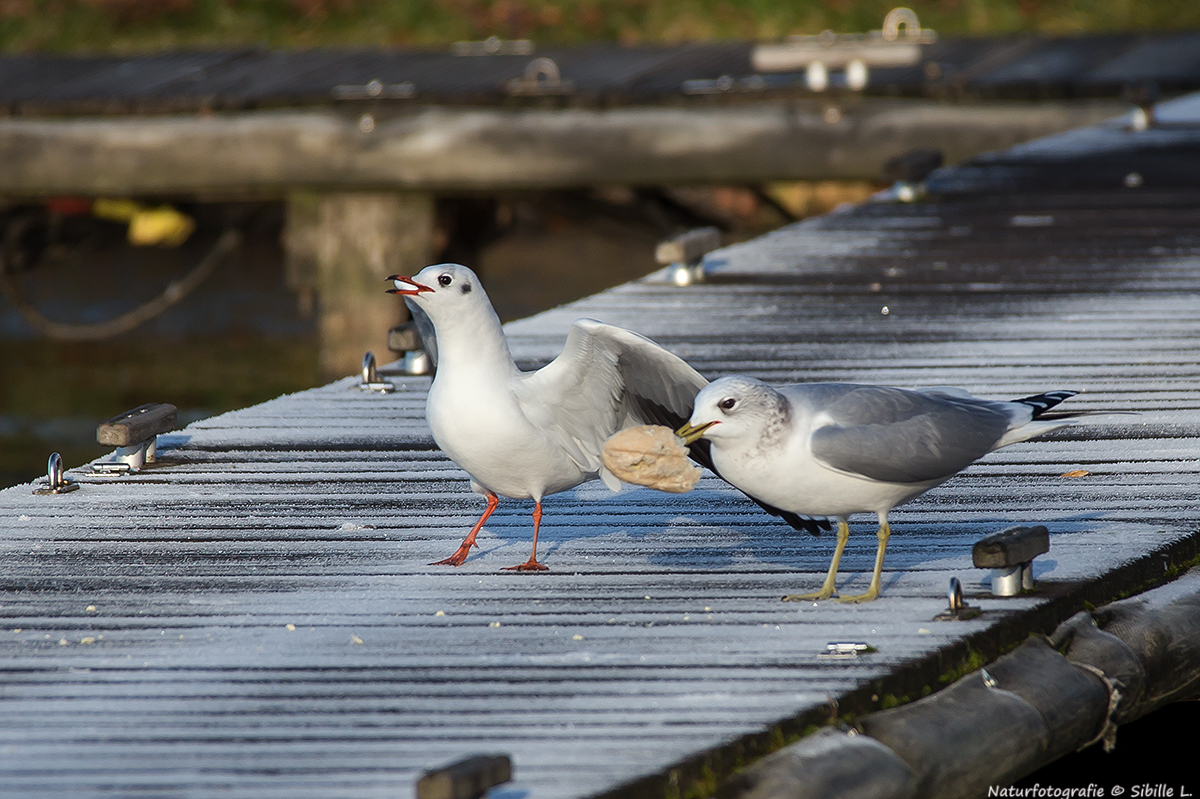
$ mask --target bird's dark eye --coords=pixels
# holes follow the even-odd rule
[[[451,285],[453,279],[451,275],[447,274],[443,274],[438,277],[438,281],[441,286],[445,287]]]
[[[737,401],[735,398],[726,398],[719,402],[718,407],[723,410],[730,410],[736,405]]]

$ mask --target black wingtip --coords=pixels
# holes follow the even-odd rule
[[[1069,390],[1058,390],[1016,399],[1011,401],[1033,407],[1033,419],[1040,418],[1045,412],[1066,400],[1079,394],[1081,392]]]

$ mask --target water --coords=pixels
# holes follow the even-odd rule
[[[327,382],[318,365],[317,322],[312,304],[287,289],[280,236],[284,217],[282,203],[199,205],[180,207],[197,217],[199,230],[179,249],[128,247],[122,226],[85,217],[48,218],[42,208],[14,209],[0,217],[12,232],[15,221],[34,220],[22,229],[19,248],[7,247],[7,262],[25,268],[12,277],[32,306],[52,320],[81,323],[108,320],[160,294],[168,284],[185,276],[202,259],[232,217],[246,234],[243,246],[179,304],[127,334],[100,341],[57,341],[38,334],[22,317],[12,299],[0,294],[0,488],[43,477],[50,452],[60,452],[68,468],[84,464],[110,451],[94,442],[97,424],[148,401],[176,404],[181,425],[227,410],[250,405]],[[652,256],[656,241],[695,221],[683,215],[648,217],[638,211],[639,198],[631,193],[614,201],[575,195],[543,195],[507,200],[471,198],[438,202],[442,256],[477,268],[502,320],[523,317],[643,275],[657,268]],[[446,238],[482,218],[487,233],[462,246],[463,238]],[[354,374],[360,364],[347,362],[344,374]]]

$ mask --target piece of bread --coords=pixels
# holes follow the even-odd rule
[[[653,425],[625,428],[606,440],[601,461],[610,472],[621,480],[671,493],[686,493],[694,487],[701,475],[701,469],[689,460],[688,451],[682,440],[668,427]]]

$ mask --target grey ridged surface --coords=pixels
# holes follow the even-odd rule
[[[575,47],[538,47],[527,54],[456,56],[447,51],[358,48],[287,51],[241,50],[121,55],[8,54],[0,57],[0,110],[14,114],[145,114],[346,104],[338,88],[355,87],[360,93],[350,107],[401,108],[411,103],[486,104],[522,102],[509,88],[509,82],[522,77],[533,58],[552,58],[569,87],[564,90],[572,105],[654,102],[689,95],[689,80],[711,84],[703,93],[744,99],[778,92],[809,95],[802,67],[785,73],[755,73],[750,42],[724,42],[659,46],[621,47],[597,44]],[[921,46],[919,58],[907,66],[872,67],[867,94],[1029,100],[1119,97],[1126,86],[1154,83],[1167,93],[1200,89],[1200,32],[1177,32],[1056,37],[1016,36],[941,39]],[[372,80],[380,82],[378,97],[362,94]],[[727,89],[716,88],[715,81],[729,77]],[[547,97],[534,95],[533,103],[543,104]]]
[[[689,495],[669,496],[638,488],[613,496],[597,482],[547,500],[541,550],[549,575],[502,573],[529,554],[529,506],[506,501],[480,536],[481,549],[460,569],[424,565],[449,554],[483,507],[461,472],[432,446],[423,417],[424,378],[399,379],[395,395],[364,394],[346,380],[197,423],[161,440],[163,464],[129,479],[70,472],[83,489],[63,496],[33,496],[26,485],[0,493],[0,795],[26,797],[404,797],[421,770],[472,753],[511,752],[517,777],[507,796],[568,797],[600,793],[818,706],[952,642],[1045,602],[1043,595],[1000,600],[985,596],[986,572],[970,566],[972,542],[1011,523],[1046,523],[1052,550],[1036,562],[1042,582],[1088,581],[1200,530],[1200,202],[1194,196],[1141,194],[1081,198],[1029,197],[923,206],[872,205],[791,227],[711,256],[713,283],[680,289],[652,277],[508,326],[516,355],[529,366],[553,357],[571,321],[584,315],[636,329],[664,343],[711,377],[738,370],[773,381],[848,380],[910,386],[957,385],[989,397],[1010,398],[1053,388],[1083,389],[1067,409],[1125,412],[992,454],[957,478],[895,512],[882,600],[863,606],[780,604],[781,593],[818,587],[834,541],[795,534],[711,476]],[[866,585],[876,544],[869,517],[856,518],[838,588],[856,592]],[[933,623],[954,574],[986,615],[967,623]],[[878,650],[852,661],[820,659],[827,641],[866,641]],[[1034,228],[1013,217],[1043,216]]]

